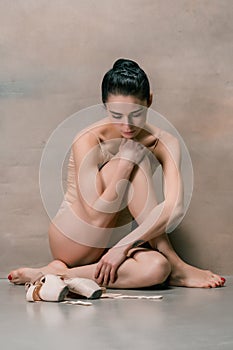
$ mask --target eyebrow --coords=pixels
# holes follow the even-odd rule
[[[137,110],[130,112],[130,114],[134,114],[142,110],[143,110],[144,107],[142,107]],[[122,115],[124,114],[120,113],[109,110],[110,113],[117,115]]]

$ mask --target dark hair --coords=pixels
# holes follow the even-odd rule
[[[132,95],[142,100],[146,99],[149,103],[150,95],[150,87],[148,78],[144,71],[140,67],[137,63],[131,60],[121,58],[116,61],[111,69],[104,75],[101,88],[102,88],[102,99],[103,103],[107,103],[108,95],[111,94],[115,95],[117,94],[126,95],[124,96]]]

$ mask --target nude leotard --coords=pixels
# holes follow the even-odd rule
[[[71,207],[72,203],[77,200],[76,172],[73,152],[71,148],[67,171],[67,186],[63,201],[56,215],[52,221],[63,234],[74,241],[85,245],[99,247],[106,247],[105,239],[106,235],[109,235],[109,229],[102,229],[101,232],[96,232],[97,228],[94,229],[90,224],[90,226],[75,215]],[[101,157],[102,159],[100,164],[98,164],[98,169],[101,170],[105,164],[111,160],[117,152],[114,153],[110,151],[110,144],[107,142],[101,141],[95,133],[95,137],[97,138],[101,153]],[[148,150],[148,156],[151,164],[152,174],[153,174],[160,163],[158,161],[154,155],[151,151]],[[154,144],[151,148],[152,152],[159,140],[157,137]],[[126,227],[125,232],[129,233],[131,229],[131,224]],[[119,235],[121,235],[120,230],[118,226]],[[103,238],[103,230],[105,232]],[[120,239],[119,237],[116,241]]]

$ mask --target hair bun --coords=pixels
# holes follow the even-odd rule
[[[116,61],[115,62],[113,66],[113,70],[121,70],[134,69],[138,69],[140,68],[138,64],[135,61],[127,59],[126,59],[121,58]]]

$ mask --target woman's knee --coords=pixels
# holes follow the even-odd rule
[[[148,286],[153,285],[160,284],[164,282],[167,279],[171,272],[171,266],[169,262],[161,253],[152,251],[148,251],[148,255],[145,259],[144,272],[144,277],[147,281]]]

